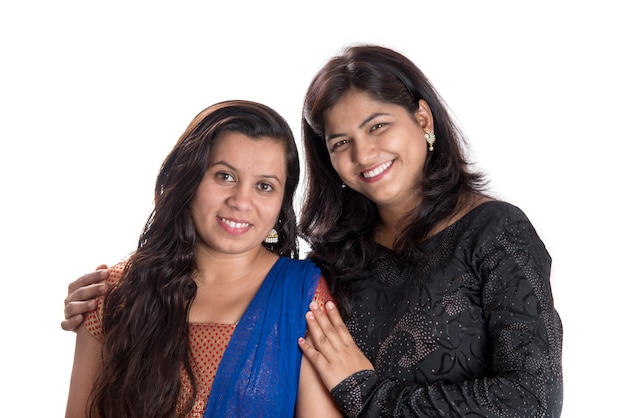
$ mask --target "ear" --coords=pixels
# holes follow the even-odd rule
[[[434,131],[434,120],[430,108],[428,104],[425,100],[421,99],[418,102],[418,109],[413,113],[416,119],[422,130],[427,130]]]

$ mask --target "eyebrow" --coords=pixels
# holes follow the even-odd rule
[[[216,166],[221,165],[225,166],[236,173],[239,170],[237,168],[226,162],[222,160],[214,162],[207,167],[207,170]],[[262,174],[258,177],[260,177],[264,179],[275,179],[278,183],[282,185],[282,183],[278,176],[274,175],[266,175]]]
[[[370,122],[376,118],[380,116],[389,116],[389,113],[377,112],[372,114],[364,120],[359,124],[358,129],[361,129]],[[326,141],[329,141],[333,139],[339,137],[347,135],[344,133],[336,133],[338,134],[333,134],[327,137]]]

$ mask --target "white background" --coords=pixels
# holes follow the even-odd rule
[[[349,43],[372,42],[392,47],[414,60],[428,75],[462,123],[472,143],[473,159],[489,174],[495,195],[521,207],[533,222],[553,257],[552,291],[565,327],[563,357],[565,381],[564,417],[617,416],[623,403],[624,349],[624,240],[623,197],[625,86],[624,42],[626,34],[618,1],[394,1],[236,2],[143,2],[23,1],[0,4],[0,90],[1,292],[0,417],[63,416],[73,353],[74,334],[60,329],[67,283],[101,263],[113,264],[132,250],[152,205],[152,188],[161,162],[192,118],[205,107],[222,99],[243,98],[267,103],[286,117],[298,138],[300,106],[308,83],[325,60]]]

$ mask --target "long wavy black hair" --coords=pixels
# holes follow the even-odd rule
[[[320,70],[312,81],[306,94],[302,115],[302,129],[306,166],[306,187],[299,227],[311,249],[309,256],[321,267],[335,294],[345,308],[349,308],[344,297],[349,291],[350,281],[369,265],[376,247],[373,235],[379,216],[376,204],[361,194],[348,188],[342,188],[342,181],[332,165],[325,141],[325,119],[327,112],[350,90],[367,93],[374,100],[401,106],[412,115],[418,108],[421,99],[429,105],[433,116],[436,139],[434,151],[428,152],[421,179],[416,179],[416,192],[421,194],[421,201],[407,216],[406,227],[396,235],[393,250],[400,259],[410,263],[420,257],[419,243],[429,236],[434,227],[455,213],[462,202],[474,193],[482,194],[486,184],[483,173],[471,170],[465,154],[467,142],[462,130],[453,118],[444,101],[420,69],[410,60],[396,51],[378,45],[357,45],[346,48],[343,53],[330,59]],[[427,146],[422,137],[418,143]]]
[[[269,138],[283,144],[285,152],[287,177],[284,196],[276,228],[279,235],[279,244],[267,248],[279,255],[298,258],[297,226],[293,205],[294,194],[299,180],[299,163],[297,150],[291,129],[281,116],[265,105],[247,101],[227,101],[208,107],[194,118],[163,163],[156,181],[154,207],[140,237],[137,250],[130,257],[120,281],[105,297],[103,328],[102,366],[95,383],[90,402],[90,415],[117,418],[128,417],[139,418],[174,417],[180,389],[180,371],[182,366],[191,379],[195,398],[196,386],[189,355],[188,310],[196,292],[196,284],[191,278],[197,266],[193,251],[197,236],[190,210],[190,203],[205,173],[209,156],[216,138],[225,132],[237,132],[253,138]],[[193,406],[193,399],[185,408],[183,415]]]

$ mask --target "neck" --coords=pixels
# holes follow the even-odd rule
[[[198,285],[205,284],[217,284],[222,283],[226,284],[240,281],[269,265],[270,266],[278,259],[277,255],[269,251],[260,245],[257,249],[245,253],[237,254],[217,254],[197,249],[195,254],[198,271],[196,275],[195,280]]]
[[[379,221],[374,232],[374,238],[377,243],[386,247],[392,249],[397,233],[402,229],[404,221],[408,213],[416,207],[417,203],[412,203],[401,206],[397,205],[382,206],[378,205]]]
[[[278,258],[277,254],[271,253],[263,247],[258,251],[248,254],[230,255],[223,255],[196,254],[198,270],[194,278],[197,285],[196,295],[189,310],[188,322],[202,323],[236,324],[243,314],[265,278]]]

